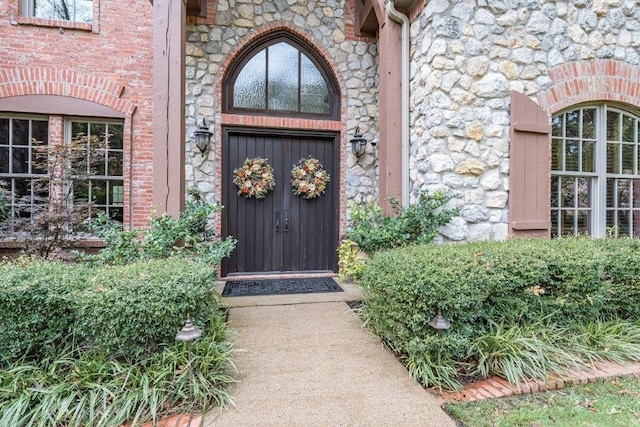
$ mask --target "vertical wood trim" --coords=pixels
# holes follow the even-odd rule
[[[511,91],[510,167],[509,226],[511,236],[528,236],[549,237],[550,233],[550,139],[551,129],[549,116],[542,108],[523,94]]]
[[[153,134],[154,148],[153,177],[153,202],[158,214],[166,213],[177,218],[184,208],[185,200],[185,126],[184,109],[185,89],[184,85],[185,71],[184,61],[186,32],[185,33],[186,7],[182,0],[155,0],[153,6],[154,25],[153,30]]]

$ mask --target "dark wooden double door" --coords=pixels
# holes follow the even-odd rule
[[[253,129],[225,128],[223,132],[223,219],[222,223],[223,235],[236,237],[238,243],[230,258],[223,260],[222,274],[312,271],[335,271],[337,264],[336,249],[338,237],[338,139],[336,134],[323,133],[266,131]],[[237,186],[232,182],[234,169],[241,167],[245,160],[257,157],[266,158],[274,170],[275,186],[265,199],[246,198],[237,194]],[[313,199],[304,199],[292,193],[291,178],[291,169],[301,159],[309,156],[318,159],[331,177],[324,194]]]

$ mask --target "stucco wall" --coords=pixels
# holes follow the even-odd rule
[[[186,107],[187,139],[191,135],[204,116],[214,127],[213,141],[219,148],[222,122],[220,93],[221,89],[220,83],[228,66],[244,44],[251,40],[253,34],[267,28],[275,28],[279,26],[301,35],[324,56],[336,75],[342,96],[341,133],[340,137],[343,163],[341,171],[343,175],[341,190],[343,199],[359,202],[378,199],[376,151],[369,148],[369,152],[357,162],[348,144],[357,125],[369,141],[378,141],[377,70],[377,46],[375,42],[349,37],[349,18],[344,1],[302,1],[294,2],[283,0],[268,2],[260,0],[237,1],[222,0],[215,3],[215,24],[187,24],[186,92]],[[187,178],[187,188],[195,186],[210,199],[220,199],[220,179],[230,183],[232,171],[220,171],[219,154],[211,152],[203,159],[192,144],[187,144],[186,174]],[[289,124],[302,125],[302,121],[291,120]]]
[[[640,40],[640,10],[635,1],[623,0],[524,1],[452,2],[445,0],[432,0],[412,23],[411,104],[411,186],[413,200],[419,191],[446,188],[461,195],[456,202],[461,208],[460,216],[444,229],[441,240],[500,240],[507,237],[508,223],[509,128],[510,124],[509,91],[515,90],[528,95],[550,113],[556,112],[545,103],[553,97],[538,95],[552,88],[566,73],[556,72],[562,69],[573,69],[568,64],[581,64],[574,69],[592,70],[594,81],[606,79],[605,73],[598,75],[599,66],[582,66],[589,63],[607,62],[607,69],[616,69],[615,62],[637,74]],[[575,98],[583,101],[626,98],[611,96],[605,91],[592,91],[588,97]],[[608,91],[619,92],[612,84]]]

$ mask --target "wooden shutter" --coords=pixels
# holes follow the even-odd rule
[[[511,236],[527,236],[548,237],[550,233],[550,138],[551,128],[549,115],[538,105],[526,96],[518,92],[511,91],[510,171],[510,185],[509,204],[510,232]]]

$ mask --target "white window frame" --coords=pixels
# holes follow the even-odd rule
[[[605,103],[575,106],[557,113],[553,117],[578,110],[581,118],[584,109],[595,109],[595,133],[594,172],[582,172],[551,170],[552,179],[556,177],[566,177],[570,178],[583,177],[591,181],[591,189],[589,197],[590,217],[589,224],[590,236],[595,237],[605,237],[609,233],[618,234],[618,230],[607,229],[607,210],[619,212],[626,210],[615,206],[611,208],[607,208],[607,179],[619,179],[640,180],[640,166],[638,157],[640,148],[639,133],[640,115],[620,107]],[[620,114],[620,117],[628,116],[635,120],[634,138],[635,136],[633,168],[636,173],[609,173],[607,169],[607,150],[608,146],[607,133],[607,112],[614,112]],[[559,233],[560,217],[558,216],[552,224],[552,235],[557,236],[564,235]],[[562,150],[565,151],[566,131],[564,128]],[[582,120],[580,120],[580,133],[582,136]],[[620,150],[619,161],[622,161],[622,150]],[[582,159],[582,151],[580,147],[579,159]],[[561,192],[559,192],[558,204],[560,205]],[[630,200],[632,204],[634,197],[630,195]],[[551,206],[553,212],[557,207]],[[617,193],[612,196],[617,198]],[[634,204],[631,209],[636,209]],[[579,207],[573,210],[578,211]],[[581,136],[580,141],[584,141]]]

